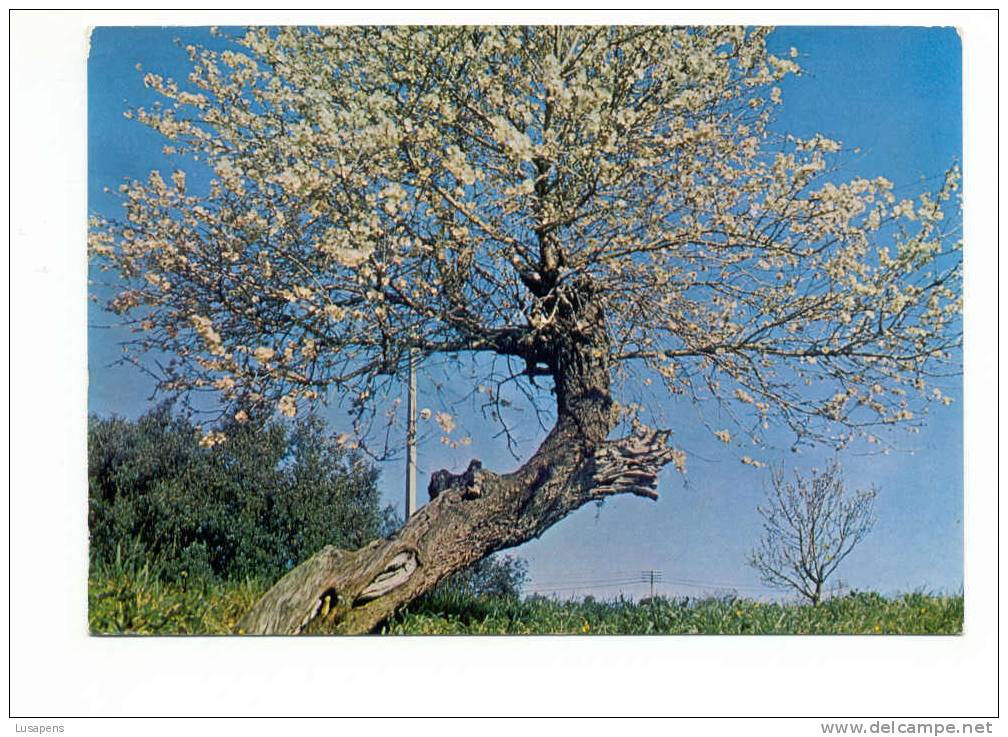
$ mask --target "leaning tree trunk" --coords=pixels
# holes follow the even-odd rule
[[[565,301],[563,327],[552,342],[553,350],[546,360],[554,375],[558,421],[534,455],[518,470],[509,474],[492,473],[473,460],[462,475],[436,471],[429,485],[431,501],[415,513],[395,535],[350,552],[329,546],[282,577],[240,621],[239,632],[247,634],[294,634],[321,630],[349,634],[372,632],[402,606],[434,587],[443,578],[498,550],[513,547],[534,538],[578,507],[611,494],[631,493],[656,499],[657,474],[674,453],[666,446],[667,433],[649,432],[614,441],[605,440],[617,422],[609,389],[609,344],[600,310],[584,291]]]

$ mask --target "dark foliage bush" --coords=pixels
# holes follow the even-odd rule
[[[393,511],[380,508],[376,469],[334,443],[321,419],[312,417],[289,424],[275,422],[234,424],[224,428],[228,441],[210,448],[200,446],[201,431],[188,420],[173,415],[169,406],[161,406],[135,421],[91,415],[88,428],[90,561],[93,568],[150,566],[162,579],[219,580],[247,578],[275,578],[328,543],[353,549],[395,528]]]
[[[528,563],[523,558],[507,555],[491,555],[459,571],[443,580],[432,593],[435,596],[447,594],[452,595],[456,594],[477,597],[519,597],[528,579]]]

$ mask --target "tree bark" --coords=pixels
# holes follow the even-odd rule
[[[324,631],[354,635],[373,631],[399,608],[434,587],[442,579],[492,553],[533,539],[578,507],[611,494],[631,493],[656,499],[657,474],[674,453],[666,444],[668,432],[647,432],[612,442],[606,439],[617,422],[610,393],[609,344],[602,315],[588,287],[561,293],[556,332],[549,343],[553,352],[544,359],[553,372],[557,402],[557,422],[533,456],[513,474],[495,474],[474,460],[463,474],[435,473],[429,487],[431,501],[417,512],[389,539],[378,540],[351,552],[329,546],[282,577],[239,622],[240,634],[294,634]]]

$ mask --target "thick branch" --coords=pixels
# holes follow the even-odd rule
[[[530,461],[513,474],[499,475],[488,471],[475,459],[463,474],[454,475],[442,470],[433,475],[429,488],[432,499],[392,539],[378,541],[358,551],[344,551],[329,547],[285,576],[242,621],[241,630],[250,634],[294,634],[324,629],[344,633],[370,632],[398,608],[430,588],[447,575],[491,553],[532,539],[570,512],[588,502],[621,492],[656,498],[657,475],[676,453],[666,445],[668,432],[651,432],[604,443],[574,463],[566,461],[567,453],[556,443],[555,433],[566,431],[558,425]]]

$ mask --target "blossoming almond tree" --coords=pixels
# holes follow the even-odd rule
[[[251,29],[224,51],[187,47],[194,69],[185,82],[146,75],[165,103],[127,113],[165,135],[167,156],[194,157],[213,170],[208,185],[192,192],[181,170],[122,185],[123,217],[91,221],[90,248],[96,267],[112,271],[120,287],[109,307],[135,326],[137,347],[170,353],[159,388],[173,392],[213,390],[239,422],[264,409],[291,416],[315,402],[346,401],[354,413],[357,443],[372,436],[394,377],[402,375],[414,350],[426,356],[492,353],[520,367],[513,376],[536,402],[554,404],[554,424],[539,448],[514,473],[494,474],[475,460],[464,474],[434,473],[429,502],[394,536],[355,551],[325,549],[290,572],[246,615],[245,632],[298,633],[325,618],[336,632],[369,632],[399,607],[474,560],[536,537],[577,507],[616,493],[656,498],[656,475],[665,465],[685,463],[666,431],[650,430],[631,392],[646,385],[716,407],[723,421],[709,429],[728,444],[736,434],[759,442],[767,427],[788,427],[798,441],[877,441],[879,427],[920,422],[922,405],[943,398],[929,377],[953,369],[960,322],[957,170],[951,169],[939,191],[906,201],[885,178],[842,181],[834,171],[841,146],[820,135],[804,140],[772,132],[781,78],[799,72],[794,51],[782,59],[767,52],[767,29],[632,27],[343,27]],[[442,412],[436,416],[447,438],[455,421]],[[219,432],[209,432],[206,443],[226,441]]]

